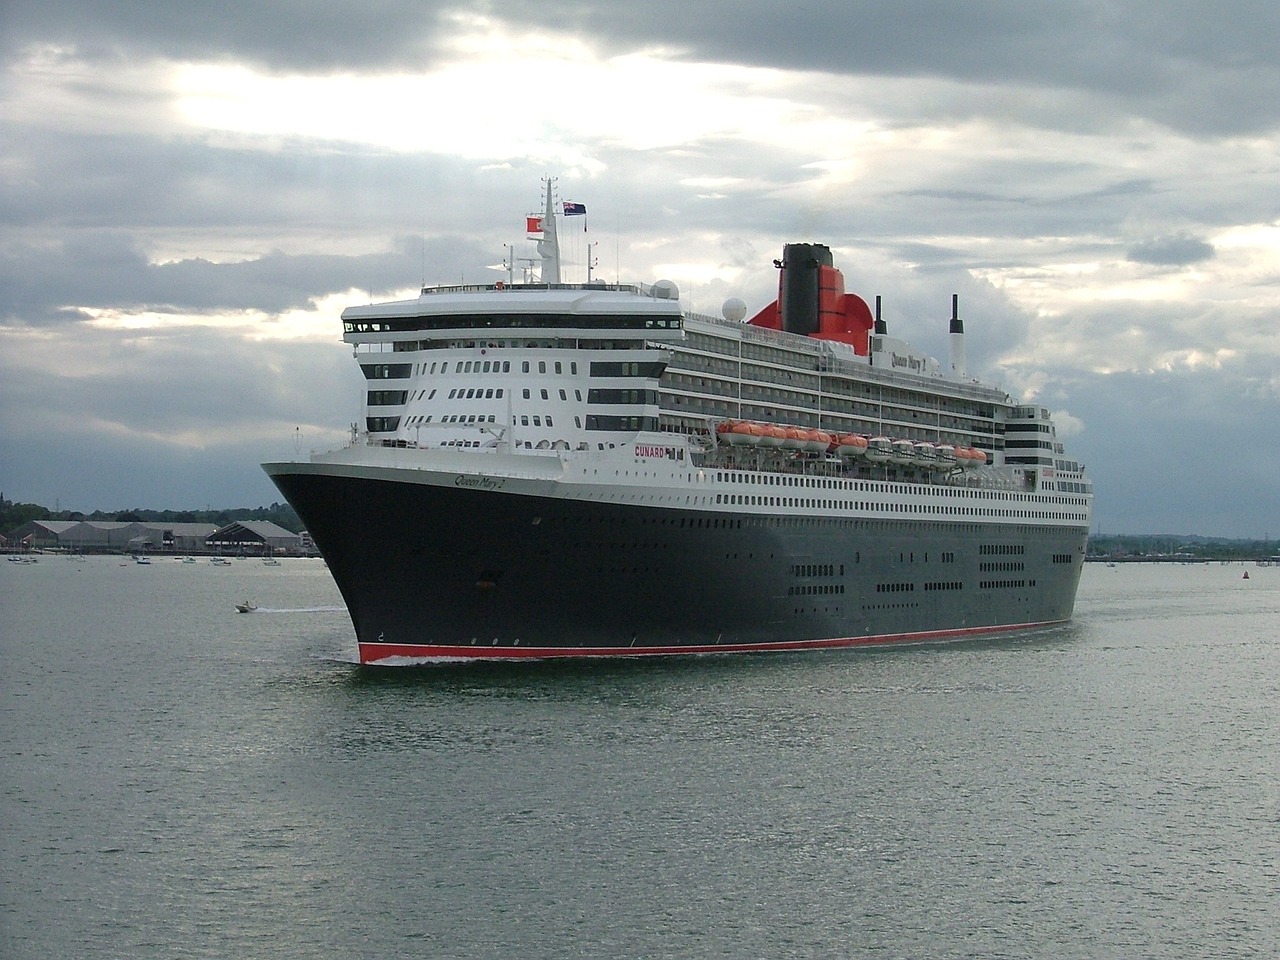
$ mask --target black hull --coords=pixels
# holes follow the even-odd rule
[[[951,637],[1067,620],[1071,615],[1088,535],[1084,528],[1057,525],[749,515],[554,498],[271,466],[272,478],[306,525],[347,603],[364,662],[410,657],[604,656],[835,646]]]

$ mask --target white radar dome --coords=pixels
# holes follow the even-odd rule
[[[731,297],[724,302],[722,306],[722,314],[725,319],[734,322],[740,322],[745,318],[747,309],[745,302],[741,298],[735,297]]]
[[[658,280],[653,284],[651,289],[653,297],[657,299],[678,300],[680,295],[678,287],[675,283],[669,280]]]

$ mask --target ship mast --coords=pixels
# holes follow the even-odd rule
[[[553,206],[553,185],[556,178],[547,177],[543,179],[546,186],[545,197],[545,210],[542,222],[542,237],[538,240],[537,249],[542,258],[541,281],[548,284],[557,284],[561,283],[560,264],[560,252],[558,242],[556,218]]]

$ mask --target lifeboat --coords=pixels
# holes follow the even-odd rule
[[[929,468],[935,467],[937,463],[936,449],[935,445],[926,441],[915,443],[915,460],[917,464]]]
[[[726,420],[717,424],[715,430],[716,439],[722,443],[733,445],[739,441],[736,441],[734,431],[738,424],[738,421]]]
[[[759,445],[763,447],[774,448],[781,447],[786,438],[786,432],[785,428],[779,426],[767,424],[760,424],[761,431],[759,437]]]
[[[866,455],[868,459],[878,463],[885,463],[892,459],[893,453],[892,444],[888,437],[879,436],[869,439],[867,443]]]
[[[834,436],[829,449],[834,453],[840,456],[853,457],[866,455],[868,447],[867,439],[857,434],[840,434]]]
[[[976,448],[970,448],[970,456],[976,466],[983,466],[987,464],[988,460],[987,454],[983,451]]]
[[[816,453],[825,453],[831,445],[834,438],[832,434],[827,431],[812,429],[805,432],[807,433],[805,449],[809,452]]]
[[[949,469],[954,468],[957,464],[957,452],[954,446],[947,444],[937,445],[935,452],[938,469]]]
[[[912,441],[905,439],[898,439],[891,442],[892,452],[891,459],[898,464],[907,465],[911,465],[916,462],[915,445]]]
[[[797,427],[782,427],[783,439],[781,445],[783,449],[794,450],[802,450],[806,448],[808,437],[808,431]]]
[[[761,425],[747,421],[732,421],[728,430],[724,431],[723,437],[728,444],[735,446],[758,445],[762,429]]]

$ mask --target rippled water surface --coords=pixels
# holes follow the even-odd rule
[[[1087,567],[1072,625],[999,639],[895,649],[617,663],[482,665],[368,671],[355,665],[351,625],[326,569],[319,561],[121,564],[118,559],[43,559],[39,564],[0,564],[0,957],[360,957],[1247,957],[1280,955],[1280,568],[1206,565]],[[234,612],[243,598],[259,603],[255,614]]]

